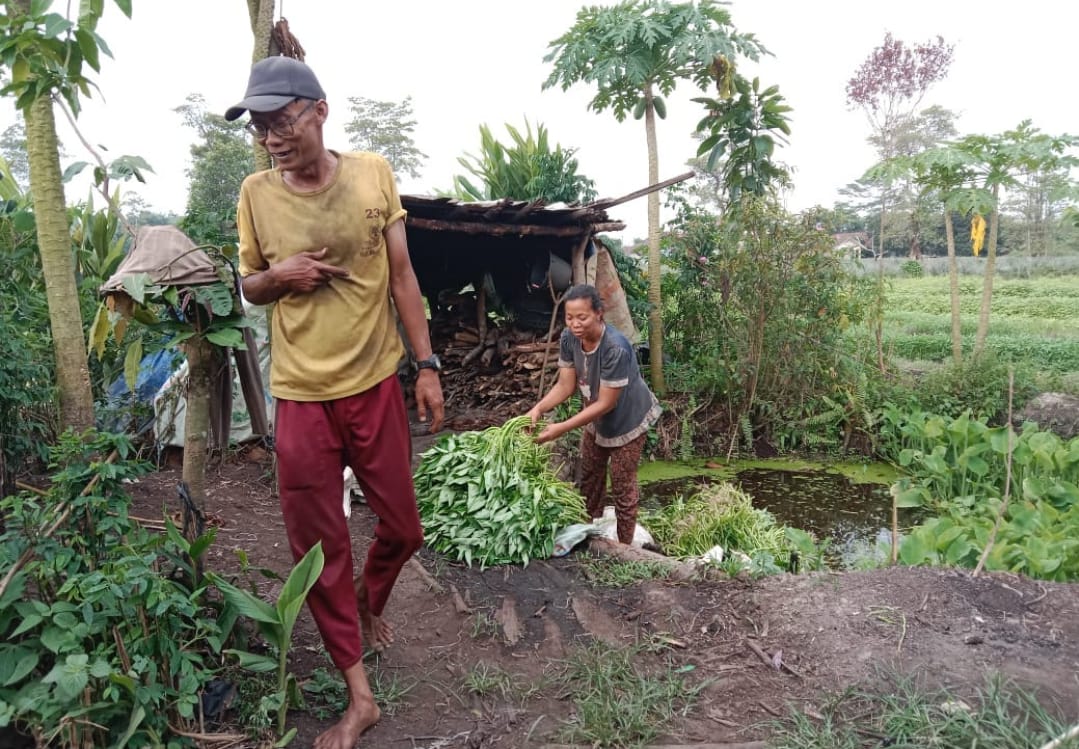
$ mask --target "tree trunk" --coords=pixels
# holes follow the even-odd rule
[[[960,299],[954,227],[951,211],[945,207],[944,217],[946,236],[951,312],[951,337],[953,361],[958,366],[962,361],[962,343]]]
[[[995,185],[993,189],[994,207],[990,215],[988,244],[986,263],[984,274],[982,296],[974,350],[975,358],[983,352],[988,334],[991,303],[993,290],[999,223],[999,211],[997,207],[999,200],[999,187]]]
[[[247,0],[252,33],[254,41],[253,45],[252,64],[269,56],[272,35],[275,0]],[[253,144],[256,172],[272,168],[272,161],[266,149],[255,140]]]
[[[59,388],[61,426],[81,432],[94,425],[93,401],[75,272],[75,268],[58,153],[58,142],[52,102],[48,94],[42,94],[25,113],[29,169],[38,243],[45,283]]]
[[[201,512],[206,513],[206,497],[205,474],[208,442],[212,372],[215,355],[215,347],[201,336],[195,335],[183,346],[189,367],[186,400],[186,414],[182,478],[187,485],[193,502]]]
[[[650,305],[649,320],[649,357],[652,388],[657,396],[663,397],[666,393],[663,365],[663,352],[664,348],[662,318],[661,268],[660,239],[659,194],[657,190],[647,195],[648,239],[649,254],[648,271],[649,282],[648,297]],[[652,86],[648,84],[645,90],[645,120],[648,155],[648,186],[659,183],[658,152]]]

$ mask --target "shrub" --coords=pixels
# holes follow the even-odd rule
[[[902,263],[901,268],[902,274],[907,277],[915,278],[923,276],[925,272],[921,263],[918,260],[910,259]]]
[[[0,538],[0,557],[4,573],[10,573],[18,558],[24,563],[0,597],[0,726],[14,725],[32,732],[39,744],[74,749],[86,746],[191,746],[192,742],[174,735],[171,726],[197,728],[200,691],[213,674],[211,651],[219,651],[231,623],[210,611],[193,562],[208,547],[213,535],[188,544],[173,527],[168,535],[152,534],[128,518],[129,499],[122,490],[122,482],[147,470],[145,465],[135,461],[127,438],[92,433],[82,437],[66,434],[52,452],[53,482],[46,498],[23,493],[0,501],[6,527]],[[101,458],[114,451],[120,458],[114,463]]]

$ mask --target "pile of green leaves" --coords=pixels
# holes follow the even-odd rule
[[[428,547],[471,565],[527,564],[531,559],[549,557],[553,550],[555,533],[561,528],[584,519],[584,501],[572,486],[559,480],[551,467],[549,446],[534,443],[529,417],[517,417],[498,427],[446,436],[423,454],[414,478],[419,508]]]

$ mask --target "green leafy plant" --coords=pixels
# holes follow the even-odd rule
[[[172,529],[166,534],[150,533],[128,517],[130,498],[123,492],[123,482],[146,471],[148,466],[133,459],[133,449],[127,437],[94,433],[79,435],[65,433],[51,453],[52,483],[47,495],[23,494],[5,498],[0,504],[5,522],[0,544],[3,578],[0,609],[0,727],[12,725],[31,732],[40,744],[75,749],[87,746],[166,746],[172,749],[190,744],[171,728],[190,729],[197,726],[200,691],[214,673],[214,652],[220,651],[232,625],[227,616],[217,616],[202,587],[188,573],[213,540],[213,534],[188,542]]]
[[[1079,438],[1067,441],[1028,422],[1017,435],[1010,427],[989,427],[984,421],[965,414],[955,420],[924,413],[887,412],[884,419],[888,444],[899,467],[908,474],[891,489],[898,507],[923,507],[938,514],[912,529],[898,548],[900,559],[907,564],[941,564],[974,567],[986,547],[1006,492],[1011,497],[986,563],[986,569],[1019,572],[1044,579],[1069,580],[1079,577]],[[1006,457],[1011,454],[1010,472],[1006,466]]]
[[[295,727],[285,734],[286,711],[290,705],[303,705],[302,697],[295,677],[288,669],[287,658],[294,626],[308,593],[322,572],[325,560],[320,542],[305,554],[288,576],[275,604],[271,605],[249,591],[242,589],[211,573],[207,576],[221,592],[227,602],[237,614],[255,621],[262,636],[275,652],[277,657],[229,648],[224,652],[237,657],[240,666],[256,673],[277,672],[277,691],[263,702],[268,713],[276,710],[279,747],[286,744],[296,735]]]
[[[590,202],[597,197],[593,181],[578,173],[578,161],[574,157],[575,149],[565,149],[557,143],[551,148],[547,128],[542,124],[537,124],[535,134],[531,124],[526,121],[524,133],[507,123],[506,128],[512,140],[509,146],[504,145],[495,138],[487,125],[481,125],[481,155],[460,157],[458,161],[479,183],[474,183],[465,176],[455,176],[452,194],[464,200],[476,201],[505,199],[526,200],[542,200],[549,203],[562,202],[567,203]]]
[[[550,447],[534,443],[529,417],[516,417],[495,428],[446,436],[422,455],[414,477],[420,514],[428,547],[471,565],[526,564],[532,559],[550,557],[557,530],[584,518],[584,501],[573,487],[557,478],[550,466]]]

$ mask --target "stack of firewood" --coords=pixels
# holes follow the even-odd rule
[[[556,379],[561,322],[557,320],[548,343],[548,332],[524,330],[509,323],[497,324],[489,320],[483,325],[477,325],[475,317],[440,316],[431,326],[432,347],[441,359],[443,370],[441,381],[449,419],[456,413],[481,411],[498,420],[521,414],[537,402],[541,394],[551,387]]]

